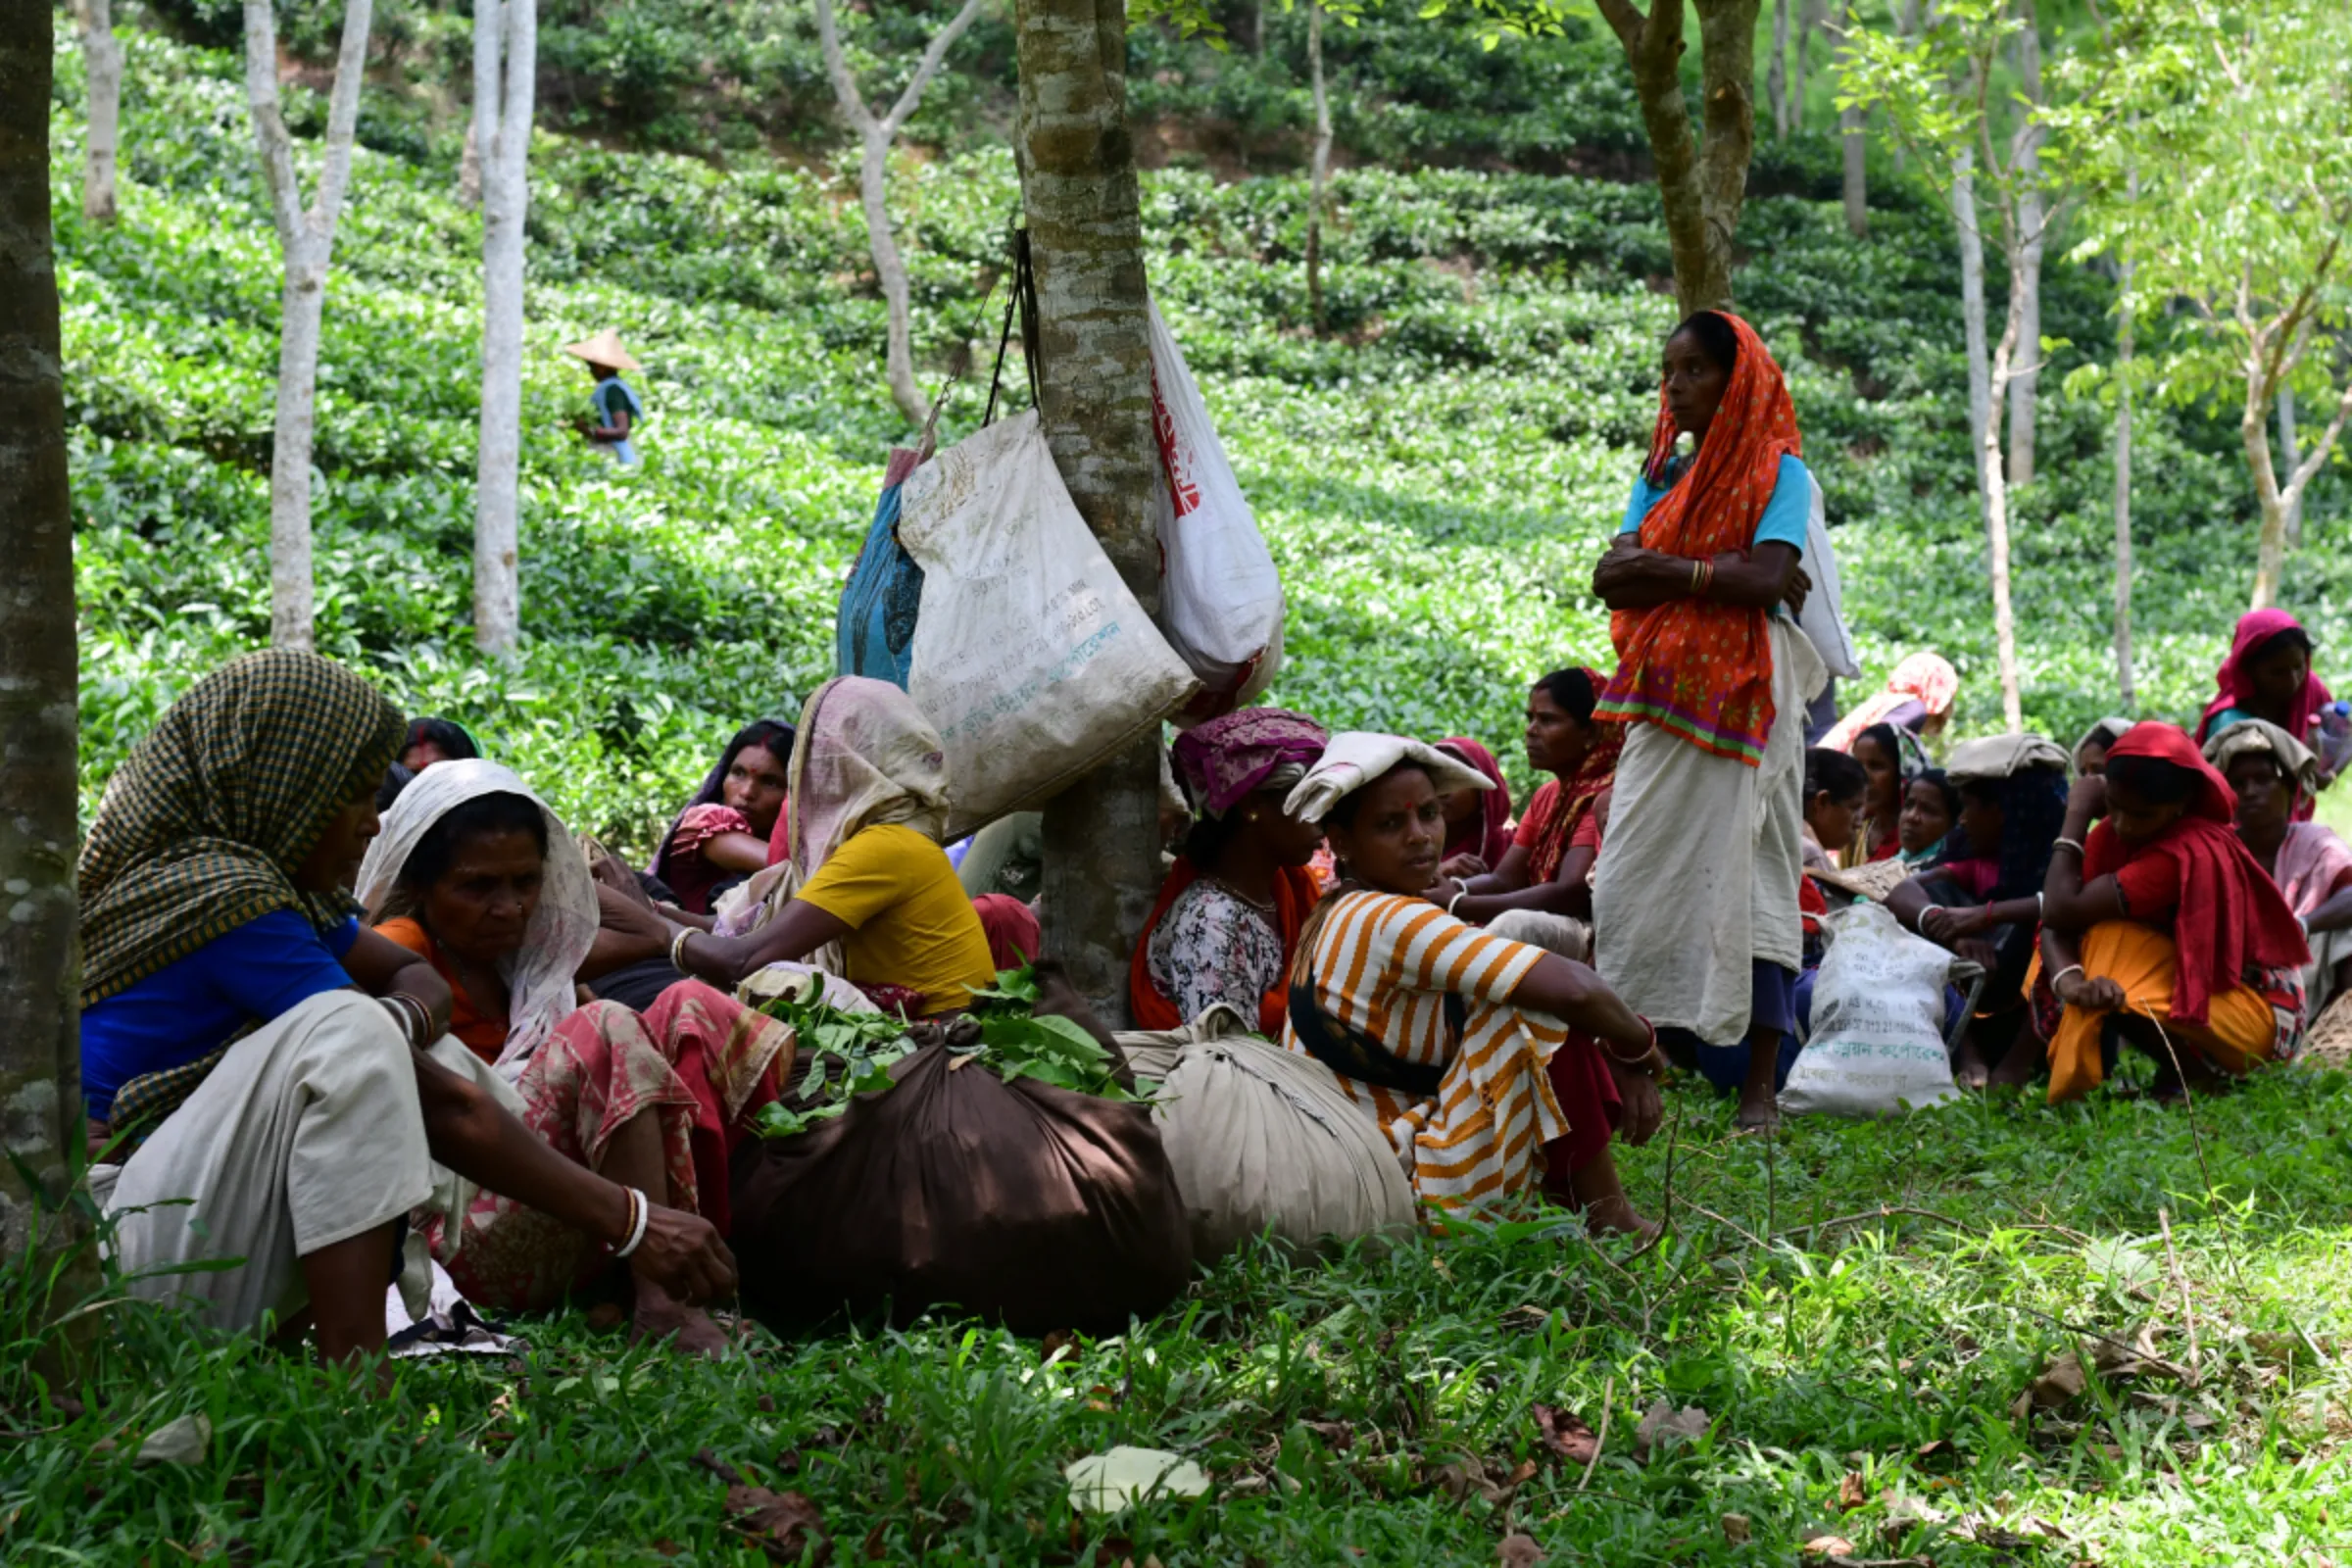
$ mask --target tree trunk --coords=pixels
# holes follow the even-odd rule
[[[75,11],[84,60],[87,97],[87,128],[82,204],[83,216],[93,223],[110,224],[117,219],[117,168],[119,152],[120,98],[123,73],[123,50],[112,27],[111,0],[75,0]]]
[[[1807,116],[1807,81],[1810,40],[1822,21],[1822,0],[1801,0],[1793,34],[1793,64],[1791,69],[1789,118],[1791,130],[1801,131],[1805,127]]]
[[[1733,239],[1743,199],[1745,176],[1754,147],[1753,49],[1760,0],[1695,0],[1701,38],[1701,85],[1705,137],[1703,151],[1691,125],[1679,67],[1684,47],[1683,3],[1654,3],[1646,16],[1629,0],[1598,0],[1599,9],[1621,41],[1642,110],[1673,257],[1678,302],[1683,313],[1731,307]]]
[[[1866,112],[1857,106],[1839,112],[1843,164],[1842,197],[1845,221],[1850,234],[1857,238],[1867,237],[1868,228],[1866,147]],[[1850,32],[1857,24],[1851,0],[1845,0],[1840,9],[1839,30],[1846,49],[1850,53]]]
[[[461,155],[458,195],[461,205],[477,209],[481,203],[483,175],[478,123],[469,120]]]
[[[2291,384],[2281,379],[2276,398],[2279,445],[2284,466],[2290,473],[2299,467],[2302,460],[2297,425],[2296,402]],[[2302,542],[2302,498],[2299,494],[2285,515],[2285,542],[2289,549],[2300,549]]]
[[[2121,265],[2119,320],[2117,345],[2118,398],[2114,436],[2114,521],[2115,537],[2114,638],[2120,704],[2125,714],[2135,711],[2132,618],[2132,539],[2131,517],[2131,480],[2132,395],[2132,376],[2134,348],[2134,325],[2132,302],[2132,265],[2127,256]],[[2136,200],[2137,184],[2135,172],[2128,177],[2132,198]]]
[[[2273,352],[2270,346],[2284,324],[2276,321],[2257,331],[2245,359],[2246,392],[2241,414],[2241,439],[2254,476],[2262,516],[2251,609],[2263,609],[2275,605],[2281,581],[2289,514],[2299,508],[2310,484],[2333,451],[2348,421],[2352,421],[2352,381],[2348,381],[2330,418],[2282,483],[2275,466],[2270,442],[2269,417],[2288,365],[2287,351]]]
[[[2021,112],[2027,116],[2017,133],[2013,163],[2017,184],[2022,264],[2011,269],[2022,289],[2017,365],[2008,389],[2008,481],[2014,486],[2032,485],[2034,477],[2038,373],[2041,355],[2039,289],[2047,235],[2039,151],[2046,132],[2031,118],[2042,105],[2041,55],[2034,0],[2019,0],[2018,11],[2025,24],[2017,36]]]
[[[1774,0],[1771,45],[1771,52],[1767,67],[1767,91],[1774,122],[1776,138],[1786,140],[1789,133],[1790,123],[1787,61],[1789,37],[1788,0]]]
[[[2012,733],[2022,730],[2022,705],[2012,604],[2008,501],[2009,487],[2003,469],[1997,427],[1988,416],[1981,435],[1979,464],[1988,547],[1995,624],[1996,654],[2005,726]],[[1998,403],[2007,385],[2021,334],[2022,313],[2019,270],[2013,263],[2010,279],[2011,298],[2004,330],[1993,351],[1988,373],[1987,412]]]
[[[1974,152],[1964,149],[1955,156],[1951,199],[1959,249],[1965,352],[1967,362],[1972,451],[1982,448],[1991,416],[1982,230],[1975,199]]]
[[[480,147],[483,212],[484,324],[478,439],[473,615],[475,645],[486,654],[509,654],[518,645],[519,597],[518,566],[519,434],[529,146],[534,117],[536,0],[474,0],[474,122],[487,145]]]
[[[1307,22],[1307,43],[1314,121],[1314,136],[1310,164],[1310,196],[1305,250],[1306,276],[1312,328],[1318,337],[1325,331],[1326,319],[1321,273],[1321,233],[1333,134],[1323,63],[1322,40],[1323,12],[1320,6],[1309,0]]]
[[[271,0],[244,0],[244,28],[247,87],[261,163],[283,257],[281,344],[271,468],[272,640],[274,645],[309,650],[314,644],[310,472],[312,464],[317,369],[324,298],[335,229],[348,180],[371,13],[371,0],[347,0],[318,191],[311,208],[303,208],[278,95],[276,39]]]
[[[927,47],[901,97],[887,114],[877,117],[865,102],[842,50],[832,0],[818,0],[815,8],[821,51],[840,110],[860,136],[860,193],[871,257],[887,307],[885,371],[892,398],[906,418],[918,426],[927,420],[930,406],[916,382],[912,363],[909,280],[892,226],[887,204],[888,157],[893,143],[943,62],[946,53],[978,13],[982,0],[968,0]]]
[[[1133,148],[1125,117],[1126,18],[1123,0],[1016,0],[1023,206],[1032,245],[1039,305],[1043,429],[1077,508],[1149,614],[1158,601],[1158,549],[1152,509],[1157,455],[1152,433],[1147,286]],[[1043,904],[1047,947],[1108,1023],[1128,1018],[1127,972],[1133,934],[1145,926],[1159,884],[1156,741],[1147,738],[1063,792],[1045,808]]]
[[[75,951],[77,641],[59,307],[54,274],[49,152],[55,13],[46,2],[0,7],[0,876],[11,910],[0,930],[0,1107],[5,1107],[7,1159],[0,1160],[0,1257],[16,1261],[57,1249],[73,1232],[42,1217],[60,1215],[81,1128]]]

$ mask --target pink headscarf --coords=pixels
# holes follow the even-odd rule
[[[2226,709],[2246,707],[2252,686],[2244,665],[2278,636],[2290,631],[2307,635],[2294,616],[2278,609],[2252,611],[2237,621],[2230,651],[2217,673],[2217,696],[2207,704],[2195,734],[2201,744],[2207,737],[2212,720]],[[2312,722],[2321,708],[2333,698],[2315,670],[2308,675],[2303,691],[2297,698],[2284,727],[2296,742],[2308,742]]]
[[[1273,709],[1246,709],[1206,721],[1180,735],[1174,745],[1175,757],[1196,808],[1208,816],[1221,816],[1248,795],[1268,785],[1278,771],[1290,765],[1302,772],[1319,760],[1330,737],[1324,727],[1298,713]]]
[[[1511,844],[1510,821],[1512,807],[1509,788],[1497,761],[1491,750],[1476,740],[1454,736],[1439,743],[1439,749],[1456,756],[1488,778],[1495,787],[1478,794],[1477,812],[1444,847],[1447,858],[1464,853],[1477,854],[1490,869],[1497,866]]]
[[[1824,748],[1849,752],[1854,741],[1867,729],[1909,701],[1920,702],[1931,717],[1948,711],[1955,698],[1960,678],[1952,665],[1940,656],[1929,650],[1906,657],[1890,673],[1884,688],[1842,717],[1819,742]]]

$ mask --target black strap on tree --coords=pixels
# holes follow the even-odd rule
[[[1014,227],[1008,235],[1008,247],[1012,254],[1014,286],[1008,299],[983,426],[992,425],[1000,397],[1004,362],[1008,347],[1016,309],[1020,318],[1025,365],[1033,408],[1042,407],[1040,368],[1038,307],[1029,235],[1025,227]]]

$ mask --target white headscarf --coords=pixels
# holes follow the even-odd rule
[[[1401,763],[1409,762],[1424,768],[1439,794],[1464,790],[1489,791],[1495,786],[1482,772],[1426,743],[1393,735],[1367,732],[1345,732],[1331,737],[1321,758],[1289,794],[1285,808],[1286,813],[1307,823],[1320,823],[1340,799],[1382,777]]]
[[[804,878],[810,878],[848,839],[868,825],[903,824],[938,841],[949,817],[950,794],[942,739],[911,698],[889,681],[851,676],[828,681],[814,692],[804,709],[789,768],[792,858]]]
[[[440,762],[418,774],[398,797],[361,865],[357,893],[371,921],[382,920],[405,866],[425,834],[449,811],[469,801],[491,794],[517,794],[538,807],[547,829],[548,847],[541,894],[519,951],[499,966],[510,987],[509,1033],[495,1068],[511,1082],[518,1079],[531,1054],[576,1005],[575,973],[593,946],[600,923],[598,901],[586,858],[563,822],[513,769],[485,760]]]

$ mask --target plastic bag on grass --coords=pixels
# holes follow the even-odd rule
[[[1155,304],[1149,308],[1154,432],[1162,465],[1154,499],[1163,563],[1159,623],[1171,646],[1202,683],[1202,690],[1176,718],[1179,725],[1201,721],[1245,705],[1268,688],[1280,666],[1285,601],[1280,576],[1211,422],[1201,394]]]
[[[942,736],[955,797],[947,836],[956,839],[1009,811],[1042,803],[1190,701],[1200,686],[1127,588],[1071,502],[1032,410],[977,432],[915,469],[902,489],[898,536],[925,576],[913,636],[908,691]]]
[[[1311,1255],[1329,1243],[1411,1232],[1417,1218],[1416,1200],[1393,1147],[1374,1119],[1351,1102],[1328,1067],[1256,1037],[1231,1008],[1220,1004],[1184,1030],[1118,1035],[1118,1046],[1139,1077],[1159,1079],[1152,1111],[1188,1214],[1195,1256],[1212,1262],[1248,1238],[1266,1231],[1295,1254]]]
[[[1784,1113],[1823,1112],[1857,1117],[1891,1115],[1957,1097],[1943,1041],[1944,990],[1955,959],[1950,953],[1903,929],[1888,908],[1865,902],[1822,918],[1831,940],[1815,985],[1811,1032],[1778,1100]]]

